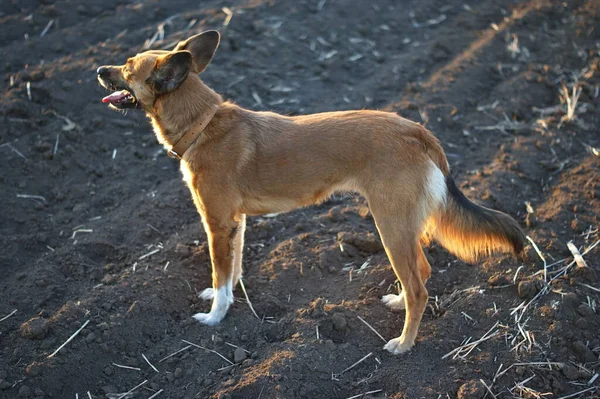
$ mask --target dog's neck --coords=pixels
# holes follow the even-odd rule
[[[157,139],[167,150],[171,149],[177,142],[189,132],[202,126],[207,122],[202,119],[214,117],[213,110],[223,103],[222,97],[204,84],[199,77],[189,76],[176,91],[164,95],[157,99],[151,111],[146,113],[151,120]]]

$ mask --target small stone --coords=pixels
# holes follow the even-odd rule
[[[45,337],[49,330],[49,323],[46,319],[39,317],[35,317],[22,324],[20,328],[21,336],[31,339],[41,339]]]
[[[86,336],[85,340],[86,340],[87,343],[92,343],[96,338],[96,334],[93,332],[89,332]]]
[[[32,393],[30,388],[24,385],[19,388],[19,389],[17,397],[20,398],[27,398],[31,397],[31,393]]]
[[[247,352],[241,347],[237,347],[234,352],[234,363],[240,363],[247,359]]]
[[[113,373],[113,368],[108,366],[102,371],[108,376],[111,376]]]
[[[252,366],[254,362],[253,361],[252,359],[247,359],[242,362],[242,367],[245,368]]]
[[[38,388],[34,390],[34,396],[37,397],[44,397],[45,395],[45,393],[40,389]]]
[[[176,369],[173,374],[174,378],[178,379],[182,377],[183,375],[183,370],[180,368],[176,368]]]
[[[347,326],[347,321],[345,317],[342,313],[335,313],[332,317],[332,321],[334,329],[341,331],[345,330]]]
[[[565,363],[562,368],[562,372],[565,377],[569,380],[574,380],[578,379],[579,373],[577,368],[571,364]]]
[[[3,379],[1,380],[0,381],[0,390],[6,390],[12,387],[12,384],[7,381]]]
[[[480,381],[468,381],[460,387],[457,393],[457,399],[482,399],[486,393],[486,389]]]
[[[101,282],[104,284],[112,284],[116,279],[116,277],[110,274],[106,274],[102,279]]]

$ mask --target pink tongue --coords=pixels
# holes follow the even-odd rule
[[[121,91],[115,92],[103,98],[102,101],[104,103],[111,102],[115,102],[120,100],[124,98],[127,94],[128,93],[125,90]]]

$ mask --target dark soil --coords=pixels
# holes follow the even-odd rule
[[[345,398],[363,394],[375,398],[493,398],[535,398],[600,397],[600,343],[600,245],[584,255],[587,267],[568,266],[574,257],[566,246],[571,240],[582,253],[599,241],[600,187],[600,98],[600,1],[420,0],[368,2],[356,0],[146,1],[3,0],[0,4],[0,398],[149,398],[159,391],[158,398]],[[376,230],[361,197],[338,194],[324,204],[283,215],[249,218],[244,263],[247,292],[261,320],[255,319],[244,300],[237,300],[219,327],[202,326],[190,316],[210,306],[196,295],[211,283],[205,234],[174,159],[167,158],[141,113],[117,114],[99,101],[106,92],[96,84],[95,67],[121,61],[141,50],[163,22],[165,37],[152,43],[152,48],[170,48],[176,41],[211,27],[223,31],[222,45],[203,79],[218,92],[245,107],[295,114],[334,110],[369,108],[390,110],[425,124],[441,139],[461,189],[471,198],[512,215],[522,224],[549,265],[544,283],[543,263],[530,244],[523,259],[495,256],[474,265],[465,264],[435,245],[426,250],[434,270],[427,287],[431,297],[414,350],[403,356],[393,356],[382,349],[384,342],[357,318],[363,318],[387,340],[400,334],[405,312],[392,313],[379,301],[383,294],[395,292],[395,278],[376,238]],[[574,118],[567,120],[560,98],[561,87],[581,89]],[[458,357],[442,357],[464,343],[480,339],[489,331],[497,334]],[[85,328],[53,358],[47,357],[86,322]],[[228,27],[224,27],[226,5],[234,12]],[[523,312],[511,310],[535,298]],[[190,346],[183,339],[214,351]],[[354,368],[341,372],[369,354]]]

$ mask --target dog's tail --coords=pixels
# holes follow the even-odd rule
[[[512,252],[516,254],[521,253],[524,247],[525,235],[516,221],[505,213],[489,209],[474,203],[467,198],[456,185],[451,176],[448,173],[445,177],[446,193],[445,200],[436,213],[429,221],[424,237],[427,242],[432,238],[464,261],[473,262],[477,260],[480,255],[488,255],[496,251]]]

